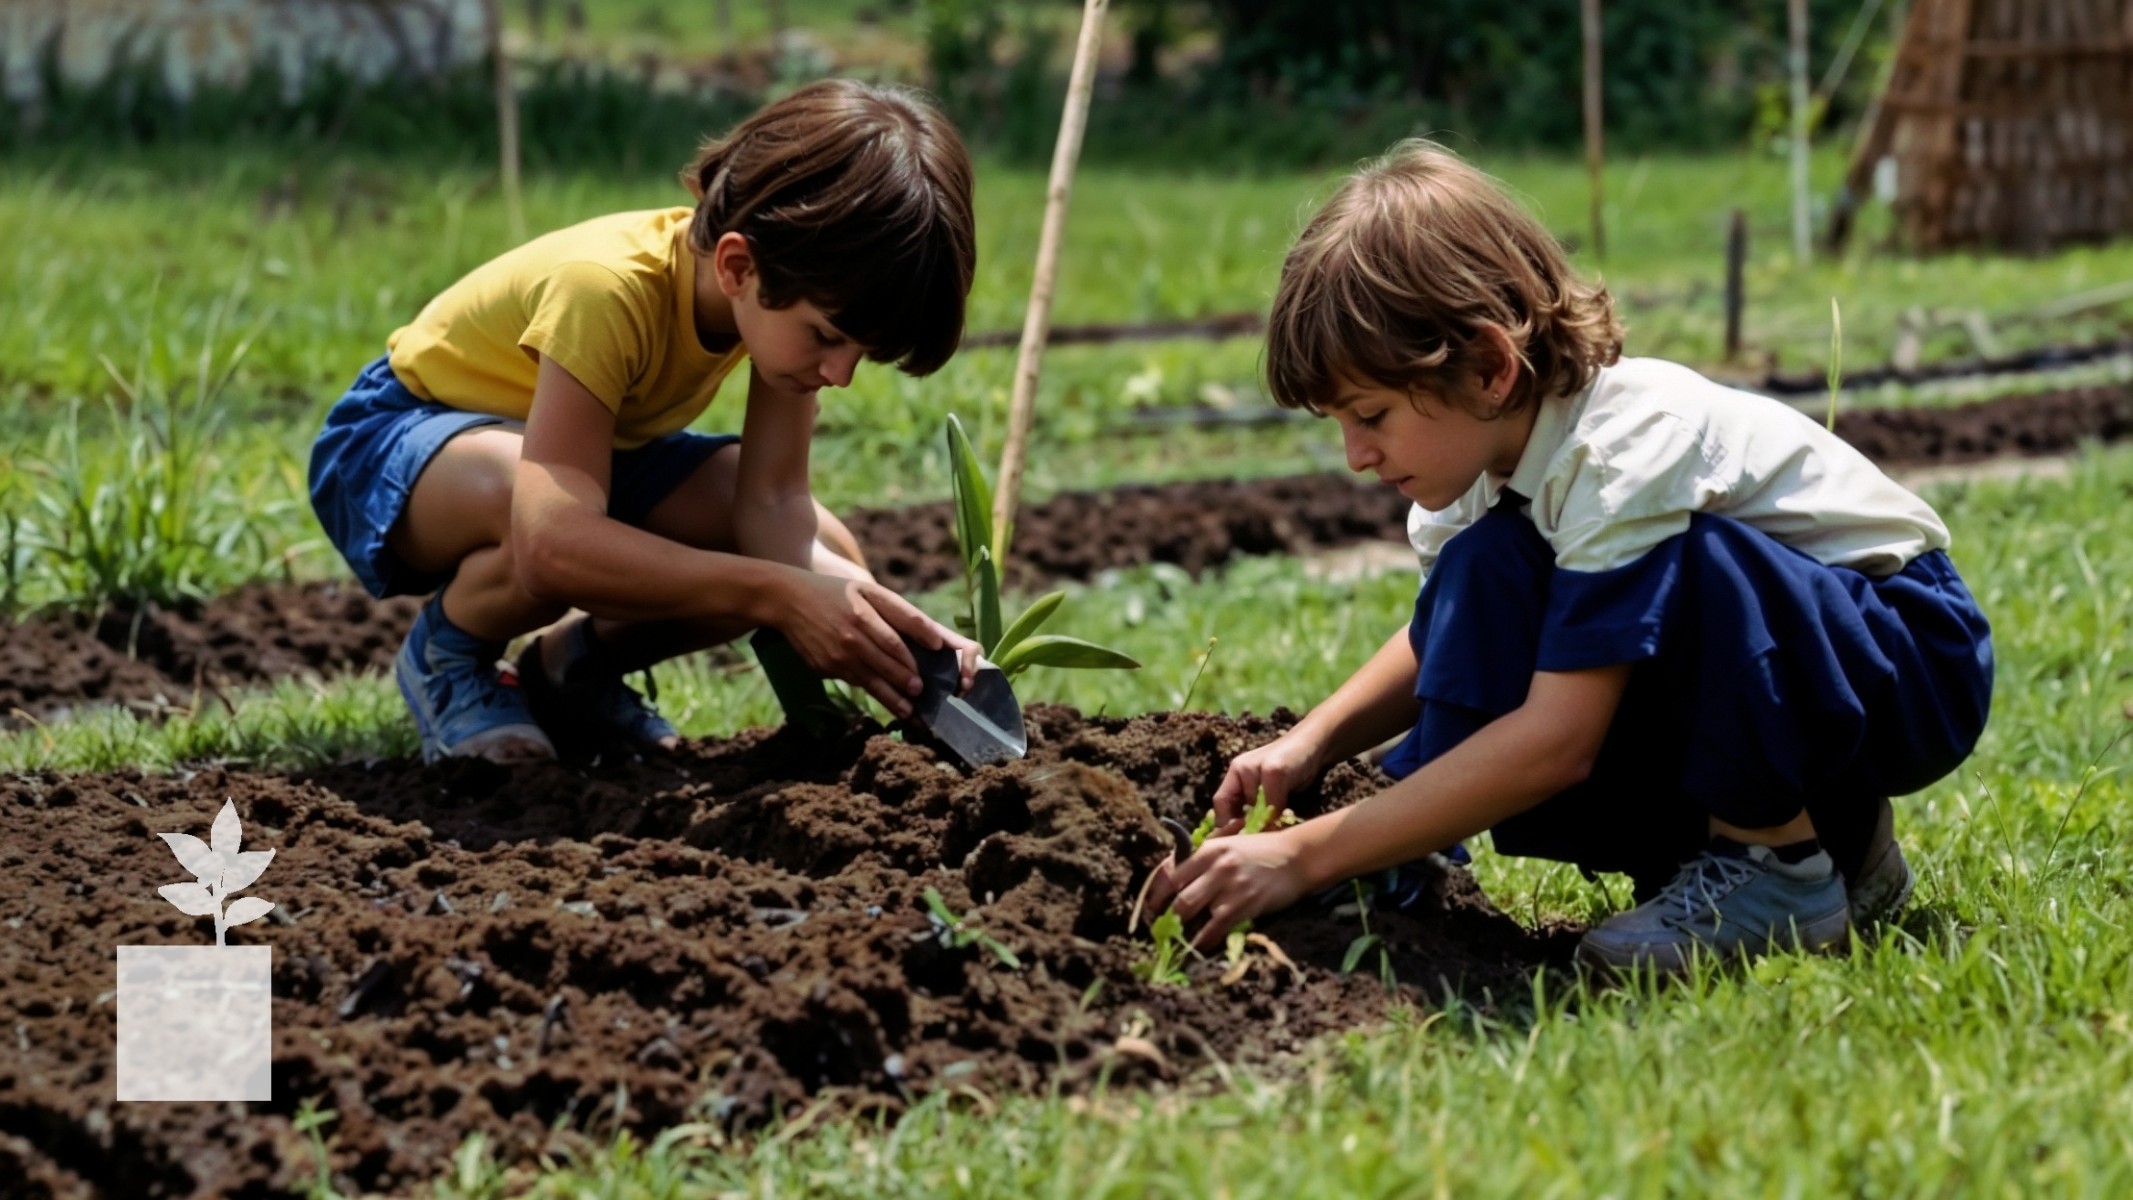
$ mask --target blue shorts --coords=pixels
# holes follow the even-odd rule
[[[373,597],[430,593],[443,585],[451,575],[421,573],[399,559],[388,547],[388,537],[424,468],[445,443],[466,430],[493,425],[523,429],[521,422],[426,401],[403,386],[383,356],[364,369],[348,392],[335,404],[313,446],[309,466],[310,500],[328,537]],[[613,455],[608,516],[641,528],[649,513],[716,452],[740,438],[683,431]]]

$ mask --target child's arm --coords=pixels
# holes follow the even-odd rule
[[[1277,740],[1234,759],[1213,799],[1218,832],[1226,834],[1241,826],[1244,812],[1261,791],[1277,813],[1286,806],[1291,790],[1314,779],[1328,763],[1339,762],[1376,746],[1414,724],[1419,706],[1413,692],[1417,666],[1408,629],[1402,627],[1334,693]]]
[[[945,644],[946,632],[922,612],[876,583],[814,573],[802,566],[688,547],[607,517],[614,414],[563,367],[543,357],[513,489],[511,547],[521,584],[533,595],[582,608],[596,616],[629,621],[731,619],[782,630],[817,671],[858,684],[901,717],[911,711],[907,698],[921,690],[915,661],[897,634],[900,630],[933,649]]]
[[[817,411],[816,399],[810,395],[795,395],[773,389],[759,374],[752,371],[745,413],[733,513],[734,536],[740,552],[750,557],[802,567],[809,567],[819,529],[809,481],[809,453]]]
[[[1173,895],[1176,911],[1188,922],[1204,911],[1208,919],[1195,941],[1203,947],[1215,945],[1237,922],[1286,906],[1305,894],[1335,882],[1418,858],[1481,832],[1588,777],[1629,679],[1631,663],[1580,671],[1536,673],[1525,704],[1488,725],[1405,780],[1360,803],[1272,833],[1210,840],[1180,868],[1161,866],[1147,902],[1158,908]]]

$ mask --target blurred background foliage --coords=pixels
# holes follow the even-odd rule
[[[1115,0],[1085,154],[1094,162],[1193,170],[1288,170],[1336,165],[1376,152],[1403,135],[1426,132],[1472,150],[1554,149],[1576,145],[1581,133],[1579,0],[1429,0]],[[723,128],[769,97],[822,74],[857,75],[913,83],[937,94],[982,154],[1013,164],[1048,158],[1081,5],[1070,0],[726,0],[503,0],[530,164],[659,166],[701,133]],[[495,104],[485,63],[442,78],[364,83],[315,71],[291,101],[271,68],[240,85],[203,89],[181,103],[166,91],[144,40],[138,58],[93,84],[66,84],[49,62],[41,107],[0,110],[0,149],[43,143],[297,142],[335,149],[488,154],[495,143]],[[1773,0],[1605,0],[1605,101],[1609,146],[1633,152],[1771,143],[1782,137],[1785,6]],[[1866,0],[1810,0],[1814,63],[1849,62],[1820,112],[1825,123],[1855,117],[1871,96],[1900,5]]]

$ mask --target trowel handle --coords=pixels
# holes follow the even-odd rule
[[[833,710],[823,678],[807,664],[787,638],[775,628],[763,627],[750,637],[751,646],[789,723],[805,728],[813,728],[821,718]]]

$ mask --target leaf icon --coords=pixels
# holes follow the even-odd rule
[[[161,837],[168,843],[183,868],[205,883],[210,883],[222,873],[225,865],[223,858],[198,838],[186,833],[161,833]]]
[[[275,907],[274,903],[255,897],[246,897],[234,901],[227,908],[224,923],[226,927],[243,924],[263,916]]]
[[[217,901],[208,888],[198,883],[180,883],[162,886],[158,891],[163,897],[188,916],[215,916],[218,906]]]
[[[221,894],[227,896],[242,890],[256,881],[272,860],[275,850],[239,853],[224,869],[221,876]]]
[[[226,861],[236,859],[240,848],[241,824],[232,799],[226,799],[225,804],[214,821],[211,830],[211,842],[213,851],[222,856]]]

